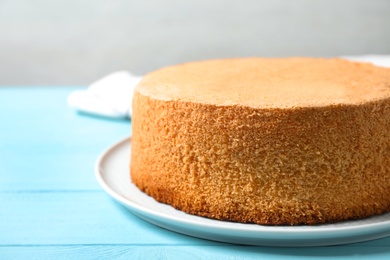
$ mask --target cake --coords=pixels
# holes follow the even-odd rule
[[[219,220],[268,225],[311,225],[363,218],[390,212],[390,70],[363,63],[358,63],[340,59],[298,58],[237,58],[194,62],[164,68],[147,74],[135,89],[133,99],[132,129],[130,173],[132,181],[138,188],[158,201],[190,214]]]

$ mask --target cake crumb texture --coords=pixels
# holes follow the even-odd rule
[[[207,84],[202,85],[199,96],[195,95],[195,89],[202,81],[202,74],[183,72],[183,66],[201,70],[206,66],[210,70],[224,68],[223,61],[200,62],[166,69],[170,73],[165,73],[164,69],[146,76],[134,92],[132,124],[132,148],[130,170],[133,183],[156,200],[191,214],[222,220],[271,225],[321,224],[366,217],[390,212],[390,71],[365,64],[347,62],[339,59],[332,60],[338,67],[350,66],[347,83],[339,85],[343,94],[333,87],[337,95],[333,101],[330,95],[315,105],[316,94],[309,91],[306,96],[300,93],[302,100],[286,96],[287,106],[276,97],[277,89],[267,90],[263,96],[260,90],[265,89],[264,82],[272,81],[273,74],[263,80],[259,78],[246,80],[245,67],[247,62],[256,63],[256,59],[237,59],[227,61],[232,66],[243,67],[239,74],[246,84],[251,81],[253,94],[250,102],[242,101],[239,90],[223,92],[226,88],[234,90],[234,82],[228,82],[221,79],[203,79],[219,86],[212,87],[211,93],[219,92],[218,98],[207,98]],[[319,78],[326,78],[331,86],[333,69],[328,74],[322,70],[328,60],[295,58],[306,68],[308,62],[314,67],[318,67]],[[367,70],[372,71],[372,75],[380,75],[380,80],[365,76],[367,80],[360,79],[359,83],[350,82],[352,70],[356,74]],[[286,79],[298,90],[302,75],[297,67]],[[175,74],[169,70],[175,70],[181,78],[175,81]],[[314,82],[316,68],[310,74]],[[163,92],[161,86],[165,89],[171,88],[176,90]],[[219,71],[215,77],[223,77],[223,72]],[[284,59],[276,59],[279,63],[283,66]],[[264,66],[264,59],[258,60]],[[278,82],[273,87],[278,88]]]

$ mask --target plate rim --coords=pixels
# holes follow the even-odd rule
[[[200,223],[152,210],[146,207],[124,197],[107,184],[103,176],[103,172],[101,165],[106,158],[110,156],[111,153],[123,145],[127,145],[131,146],[131,136],[127,136],[115,142],[101,152],[96,160],[94,168],[95,177],[102,188],[106,192],[113,198],[128,208],[136,211],[136,215],[149,222],[151,222],[143,217],[146,213],[148,215],[144,217],[150,218],[151,215],[154,218],[170,221],[193,227],[210,228],[221,231],[238,232],[243,232],[249,235],[257,234],[261,231],[263,235],[267,233],[280,236],[286,236],[285,239],[291,239],[291,236],[304,236],[315,233],[316,238],[328,238],[330,234],[345,233],[345,232],[361,234],[367,232],[372,233],[376,230],[380,231],[387,230],[387,234],[375,238],[359,240],[360,241],[366,241],[390,236],[390,220],[382,221],[384,222],[367,223],[363,225],[341,226],[337,226],[338,223],[334,223],[310,226],[306,225],[298,226],[281,226],[263,225],[228,222],[230,226],[216,226],[211,223]],[[251,226],[262,227],[259,229],[242,228],[246,225]],[[211,221],[215,221],[223,223],[225,221],[210,219]],[[191,216],[201,218],[203,217],[187,214]],[[156,203],[170,206],[156,201],[155,201]],[[154,223],[153,224],[166,228],[168,228]],[[351,222],[360,220],[348,220]],[[175,232],[182,233],[182,232],[174,230]],[[332,245],[331,243],[327,243],[326,245]],[[129,151],[129,159],[130,157],[130,149]],[[335,243],[334,245],[341,243]]]

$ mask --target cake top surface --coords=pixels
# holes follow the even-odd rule
[[[312,106],[321,106],[343,104],[357,104],[390,97],[390,69],[377,67],[367,63],[353,62],[341,59],[299,58],[241,58],[203,61],[183,64],[164,68],[146,75],[136,88],[140,94],[161,100],[177,100],[218,105],[240,105],[261,108],[282,108]]]

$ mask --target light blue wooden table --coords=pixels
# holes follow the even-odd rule
[[[66,97],[77,87],[0,87],[0,255],[0,259],[200,259],[310,259],[314,257],[349,259],[390,259],[390,237],[373,241],[340,246],[304,248],[280,248],[243,246],[214,242],[181,235],[155,226],[144,221],[133,215],[108,196],[100,187],[94,177],[94,163],[100,153],[114,142],[130,134],[130,122],[123,120],[110,120],[77,114],[66,106]]]

